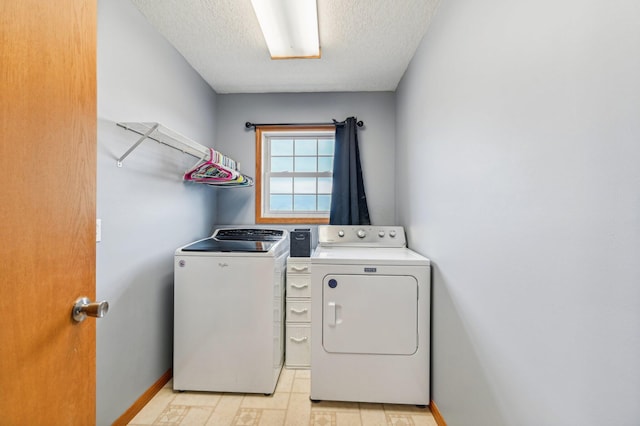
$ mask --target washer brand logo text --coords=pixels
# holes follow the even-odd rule
[[[369,273],[375,273],[377,272],[377,268],[371,267],[365,267],[364,270],[364,272]]]

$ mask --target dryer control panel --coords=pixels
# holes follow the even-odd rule
[[[340,225],[322,225],[318,227],[318,243],[322,246],[347,246],[370,247],[387,247],[391,248],[406,247],[406,240],[404,228],[400,226]]]

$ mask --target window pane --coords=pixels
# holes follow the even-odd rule
[[[292,195],[270,195],[270,211],[292,211]]]
[[[316,172],[316,157],[299,157],[295,156],[295,172]]]
[[[316,195],[294,195],[294,211],[316,211]]]
[[[295,139],[295,155],[316,155],[317,153],[316,149],[317,139]]]
[[[317,206],[318,211],[329,211],[330,209],[331,196],[329,195],[318,195],[318,208]]]
[[[294,179],[294,194],[316,194],[316,178],[301,178],[299,177]]]
[[[270,139],[271,147],[271,155],[293,155],[293,139],[277,139],[273,138]]]
[[[318,154],[321,155],[334,155],[334,139],[322,139],[318,140]]]
[[[318,157],[318,171],[321,172],[333,172],[333,157]]]
[[[318,178],[318,193],[331,194],[332,192],[332,178],[326,178],[322,177],[324,178]]]
[[[292,193],[292,178],[272,177],[270,180],[270,187],[269,189],[271,194],[278,193]]]
[[[263,214],[259,218],[280,217],[286,222],[290,220],[309,217],[328,217],[330,207],[332,186],[333,158],[335,147],[334,132],[316,128],[300,130],[281,130],[263,133],[263,148],[262,169],[257,179],[263,179],[262,208]]]
[[[282,172],[293,171],[293,157],[271,157],[271,172]]]

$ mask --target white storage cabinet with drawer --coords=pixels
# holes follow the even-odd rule
[[[310,283],[311,279],[310,272],[310,257],[289,257],[287,261],[286,288],[286,322],[285,367],[295,369],[309,369],[311,354],[311,314]]]

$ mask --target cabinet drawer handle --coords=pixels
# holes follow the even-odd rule
[[[297,343],[301,343],[306,341],[309,339],[306,337],[297,338],[295,337],[290,337],[290,340]]]
[[[301,267],[293,266],[290,268],[294,271],[299,272],[307,271],[308,270],[308,266]]]
[[[298,314],[302,314],[308,312],[308,310],[307,308],[299,309],[292,308],[289,310],[293,313]]]
[[[293,283],[290,285],[294,288],[298,289],[302,289],[309,286],[307,285],[309,284],[297,284]]]

